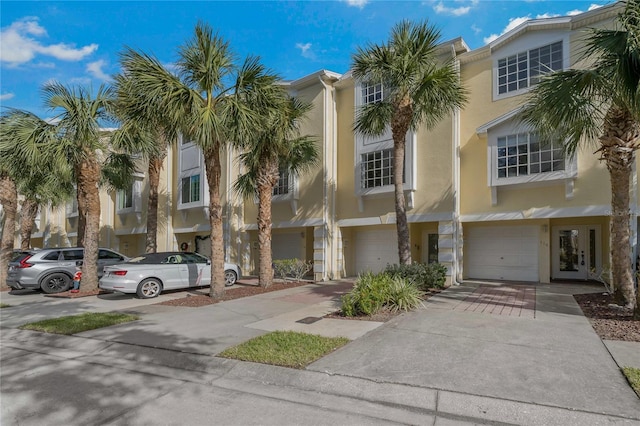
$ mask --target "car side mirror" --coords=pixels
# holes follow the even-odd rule
[[[207,265],[211,265],[211,260],[209,259],[207,259],[206,263]]]

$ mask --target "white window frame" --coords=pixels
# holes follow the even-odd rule
[[[125,214],[134,212],[138,213],[142,211],[142,194],[144,174],[138,172],[133,175],[134,180],[132,184],[130,189],[131,195],[131,205],[127,206],[121,207],[121,203],[122,198],[125,193],[125,190],[116,190],[116,214]]]
[[[194,142],[189,141],[180,134],[178,148],[178,173],[176,185],[177,187],[177,210],[183,210],[207,206],[208,202],[205,198],[206,175],[205,172],[203,154],[201,150],[196,146]],[[193,177],[199,174],[199,200],[183,203],[183,179]],[[183,167],[184,155],[184,151],[193,149],[197,148],[198,156],[196,162],[189,167]]]
[[[529,174],[513,177],[498,177],[498,138],[505,137],[516,134],[520,134],[531,133],[531,129],[519,126],[510,120],[487,130],[488,151],[487,154],[487,172],[488,182],[490,187],[498,187],[512,185],[559,181],[577,177],[577,161],[575,155],[572,159],[565,156],[564,160],[565,164],[563,170]]]
[[[289,170],[280,169],[278,179],[273,189],[272,194],[272,199],[287,197],[285,198],[289,198],[292,192],[292,180],[293,176],[287,171]],[[286,179],[286,185],[282,181]],[[287,191],[279,191],[285,189]]]
[[[568,69],[570,65],[570,58],[569,53],[570,49],[569,38],[570,33],[566,31],[552,31],[554,32],[534,33],[525,35],[493,53],[493,70],[492,74],[493,90],[493,100],[503,99],[519,95],[528,92],[535,83],[536,76],[531,76],[532,67],[530,63],[530,55],[533,51],[553,45],[559,42],[562,47],[562,65],[558,71]],[[526,55],[526,87],[519,88],[516,90],[499,93],[499,62],[518,55]]]
[[[191,173],[193,174],[181,175],[179,184],[180,200],[180,204],[183,206],[187,206],[202,205],[202,175],[199,173]],[[192,179],[196,177],[198,178],[198,189],[197,193],[198,199],[192,201],[191,196],[194,192],[192,187],[194,183],[194,179]],[[189,201],[184,202],[184,181],[189,178]]]
[[[496,160],[496,177],[498,181],[528,177],[533,175],[562,172],[566,169],[566,157],[560,145],[557,141],[546,142],[541,140],[536,132],[521,132],[514,134],[506,135],[497,137]],[[546,164],[552,169],[543,172],[542,167]],[[504,169],[504,177],[500,172]]]
[[[354,180],[354,191],[356,196],[360,198],[372,195],[385,194],[394,194],[394,184],[368,188],[363,188],[362,179],[362,162],[363,154],[391,149],[394,147],[391,129],[387,128],[385,132],[381,135],[376,137],[364,136],[357,132],[354,132],[355,149]],[[416,177],[417,167],[415,163],[415,154],[417,147],[417,138],[415,132],[409,131],[406,136],[405,145],[404,178],[403,189],[412,193],[416,190]],[[356,82],[354,91],[356,110],[356,115],[358,109],[364,105],[363,86],[363,82]],[[384,96],[384,87],[380,87],[380,96]]]

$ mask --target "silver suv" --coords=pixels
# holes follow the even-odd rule
[[[84,251],[83,247],[60,247],[23,251],[15,253],[9,265],[7,285],[14,289],[41,289],[46,293],[56,293],[66,291],[70,288],[76,268],[83,260]],[[127,261],[128,257],[114,251],[100,248],[98,255],[98,276],[102,276],[104,266],[120,263]]]

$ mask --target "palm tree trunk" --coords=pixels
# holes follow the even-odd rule
[[[149,159],[148,171],[149,187],[149,192],[147,210],[147,222],[146,245],[145,251],[148,253],[155,253],[157,250],[157,238],[158,216],[158,190],[163,161],[166,155],[166,151],[159,156]]]
[[[22,203],[21,212],[20,237],[21,235],[21,250],[28,250],[31,244],[30,241],[35,223],[35,219],[39,208],[38,201],[27,197]]]
[[[395,114],[391,125],[394,144],[394,179],[396,222],[398,242],[399,264],[411,264],[410,236],[409,231],[406,213],[405,200],[403,185],[405,146],[405,141],[412,113],[412,109],[408,98],[398,107],[398,111]]]
[[[257,179],[259,201],[257,222],[258,230],[259,252],[259,285],[264,288],[268,288],[273,282],[273,272],[272,245],[271,247],[272,235],[271,231],[272,225],[272,219],[271,202],[274,185],[277,183],[278,175],[278,169],[277,164],[270,163],[259,169]]]
[[[76,237],[76,246],[83,247],[83,243],[86,225],[86,210],[84,197],[81,196],[80,192],[77,186],[76,191],[77,208],[78,218]],[[75,172],[78,180],[82,173],[82,166],[77,164]]]
[[[211,248],[211,278],[210,297],[217,300],[223,296],[225,287],[224,268],[224,257],[222,215],[222,208],[220,198],[221,166],[220,159],[220,148],[217,143],[214,147],[209,148],[204,151],[204,158],[210,197],[209,204],[209,214],[211,230],[210,232]]]
[[[81,163],[80,168],[80,175],[78,181],[78,205],[83,204],[86,208],[86,224],[83,241],[84,253],[82,272],[82,291],[98,291],[98,267],[97,263],[98,257],[98,247],[100,227],[100,201],[99,194],[100,164],[93,158],[88,158]]]
[[[17,191],[15,183],[8,175],[1,174],[0,177],[0,204],[2,205],[4,213],[4,219],[1,243],[0,244],[0,290],[8,289],[7,280],[8,264],[11,258],[14,244],[17,209]]]
[[[611,205],[611,243],[612,275],[616,298],[621,301],[623,305],[629,308],[636,308],[635,314],[640,315],[638,311],[640,307],[636,306],[636,299],[630,254],[630,222],[631,218],[629,206],[630,200],[630,182],[636,142],[638,138],[640,129],[633,116],[625,109],[613,106],[607,113],[603,135],[600,139],[601,146],[600,151],[610,174],[612,198]]]

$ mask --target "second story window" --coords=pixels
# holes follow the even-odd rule
[[[383,97],[383,88],[381,83],[363,83],[361,87],[362,93],[362,105],[370,104],[382,101]]]
[[[133,208],[133,188],[131,187],[125,190],[118,190],[116,195],[117,211],[125,210]]]
[[[364,189],[384,186],[393,184],[393,159],[394,161],[393,149],[385,149],[385,150],[369,152],[362,154],[361,169],[361,187]]]
[[[200,201],[200,174],[184,177],[182,179],[182,194],[181,203],[184,204]]]
[[[536,133],[520,133],[497,138],[497,175],[498,179],[507,178],[565,170],[565,157],[562,148],[556,143],[542,143]]]
[[[498,94],[505,94],[527,88],[539,82],[542,75],[563,69],[563,41],[558,42],[512,55],[498,60],[497,65],[497,80]]]
[[[284,169],[279,169],[279,177],[277,182],[273,190],[273,195],[284,195],[289,193],[289,185],[290,187],[289,178],[289,172]]]

